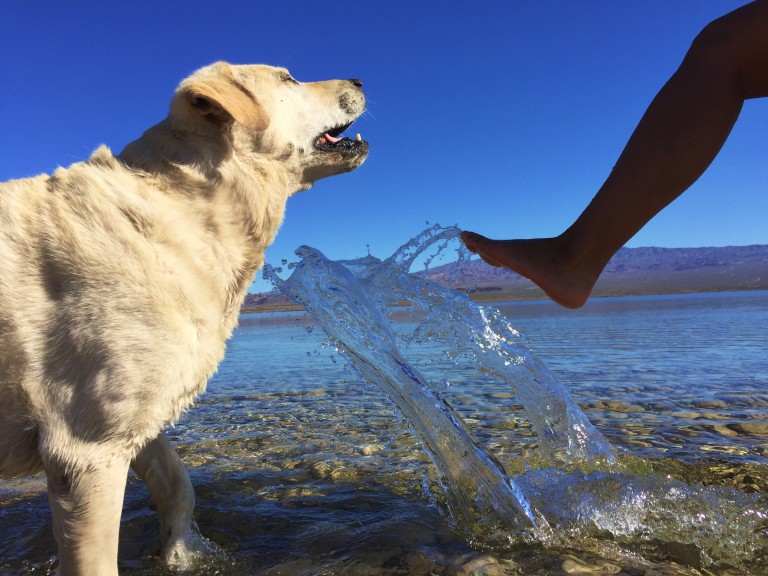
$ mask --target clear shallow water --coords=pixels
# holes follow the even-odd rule
[[[428,345],[408,347],[406,356],[455,408],[478,440],[566,530],[581,531],[584,522],[574,516],[590,491],[605,510],[605,492],[619,495],[596,525],[607,533],[617,518],[625,518],[627,535],[600,538],[592,529],[561,542],[530,542],[486,549],[471,546],[444,512],[445,496],[438,486],[438,475],[406,424],[378,389],[364,385],[305,314],[245,315],[225,361],[206,394],[169,435],[190,467],[198,498],[197,521],[202,532],[228,553],[200,570],[199,574],[566,574],[603,573],[648,574],[725,574],[729,568],[709,559],[718,552],[716,537],[706,550],[686,542],[686,530],[701,541],[702,524],[696,524],[696,514],[721,509],[723,523],[743,524],[741,517],[762,504],[753,498],[766,492],[767,368],[763,328],[768,315],[768,293],[596,300],[577,313],[561,311],[546,303],[504,304],[501,309],[528,338],[529,345],[572,394],[599,431],[619,448],[627,448],[645,460],[629,465],[692,484],[700,481],[712,489],[667,483],[663,491],[652,477],[631,475],[619,477],[592,472],[520,469],[521,463],[541,464],[535,437],[521,407],[514,402],[508,384],[479,378],[471,366],[457,366]],[[4,482],[0,497],[0,564],[7,573],[45,573],[54,548],[41,481]],[[120,547],[126,573],[164,574],[148,555],[156,527],[142,484],[130,482]],[[637,510],[665,510],[665,503],[682,495],[685,505],[675,504],[681,528],[656,539],[631,534]],[[765,574],[759,548],[751,559],[739,559],[740,573]],[[631,506],[638,499],[653,502],[651,507]],[[759,521],[750,524],[759,537],[764,528]]]

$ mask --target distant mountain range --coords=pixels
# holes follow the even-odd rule
[[[768,289],[768,245],[753,245],[749,246],[697,248],[621,248],[607,265],[593,292],[593,297],[623,295],[666,294]],[[543,292],[527,279],[506,269],[489,266],[479,259],[468,262],[448,264],[418,273],[442,285],[470,292],[474,299],[484,301],[538,299],[545,297]],[[271,293],[261,294],[249,294],[244,305],[245,309],[281,309],[290,303],[286,299]]]

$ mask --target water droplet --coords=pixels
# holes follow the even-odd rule
[[[529,505],[520,491],[479,445],[474,444],[455,410],[443,402],[435,402],[436,388],[452,385],[446,376],[430,383],[419,373],[420,368],[403,359],[400,341],[442,346],[448,359],[463,359],[484,377],[504,380],[521,392],[516,400],[523,404],[540,439],[540,447],[546,458],[551,454],[566,453],[576,460],[589,458],[591,454],[569,453],[571,446],[598,453],[608,460],[612,454],[599,433],[580,420],[583,415],[558,382],[536,364],[522,340],[497,310],[478,306],[464,294],[443,288],[409,271],[415,260],[430,262],[444,260],[449,243],[455,243],[459,233],[458,227],[443,228],[435,225],[410,240],[383,262],[372,262],[370,258],[347,262],[330,261],[314,248],[304,247],[296,253],[303,258],[288,280],[277,286],[281,292],[303,302],[315,321],[338,346],[333,347],[359,373],[380,386],[395,403],[406,400],[419,406],[419,418],[409,424],[430,451],[448,464],[440,473],[444,477],[449,499],[451,487],[471,487],[478,499],[494,499],[513,516],[533,521]],[[391,317],[404,296],[408,295],[414,327],[410,335],[403,337],[393,329]],[[470,519],[477,517],[465,499],[457,498],[456,511]],[[474,457],[471,469],[449,464]],[[438,430],[446,442],[434,443],[434,430]],[[330,355],[331,362],[337,363],[336,356]]]

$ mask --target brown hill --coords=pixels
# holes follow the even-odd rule
[[[622,248],[607,265],[593,292],[593,297],[623,295],[666,294],[768,289],[768,244],[734,247],[684,248]],[[479,260],[448,264],[418,273],[442,285],[470,292],[475,300],[490,301],[540,299],[545,297],[542,291],[525,278],[506,269],[492,267]],[[287,298],[272,293],[247,295],[243,309],[264,311],[298,309]]]
[[[768,244],[751,246],[699,248],[622,248],[609,262],[595,287],[593,296],[656,294],[768,289]],[[506,269],[492,267],[478,260],[449,264],[421,273],[434,281],[457,289],[468,290],[479,300],[544,298],[543,292],[526,279]]]

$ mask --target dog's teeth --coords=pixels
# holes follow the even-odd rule
[[[362,141],[361,135],[362,134],[358,133],[356,135],[356,141],[358,141],[358,142]]]

